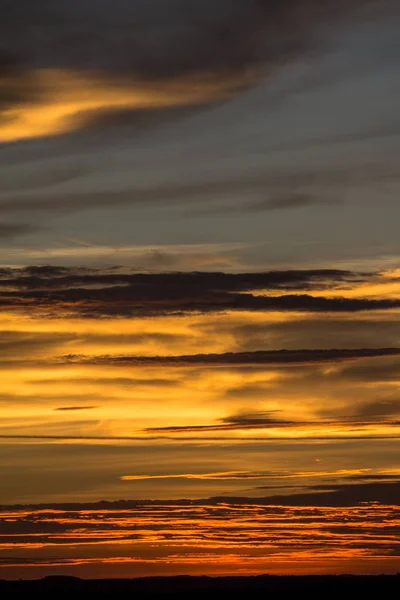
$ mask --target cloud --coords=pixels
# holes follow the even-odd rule
[[[393,356],[400,355],[400,348],[377,348],[375,349],[331,349],[309,350],[305,349],[295,350],[280,350],[245,352],[230,352],[219,354],[205,354],[174,356],[102,356],[88,357],[76,355],[63,356],[61,360],[66,363],[77,364],[91,364],[121,366],[131,365],[150,366],[216,366],[249,366],[272,365],[296,365],[338,363],[367,358]]]
[[[294,193],[294,192],[272,198],[268,198],[246,206],[245,211],[255,212],[262,211],[267,211],[284,209],[299,208],[319,203],[321,203],[321,199],[309,193]]]
[[[268,499],[271,504],[278,504],[296,506],[354,506],[355,504],[377,502],[382,504],[399,506],[400,493],[400,482],[383,482],[355,484],[324,484],[312,486],[312,492],[308,493],[294,494],[282,496],[273,496]]]
[[[155,427],[145,429],[144,432],[150,434],[175,434],[234,431],[260,430],[273,429],[305,429],[320,430],[325,432],[326,437],[330,437],[326,432],[332,429],[333,435],[337,435],[337,428],[348,433],[359,432],[377,424],[374,419],[366,420],[359,420],[348,418],[325,420],[296,421],[294,420],[281,420],[264,416],[267,413],[255,413],[250,415],[238,415],[221,419],[219,423],[204,425],[198,425]],[[390,420],[386,421],[379,421],[379,426],[386,425],[394,429],[400,425],[400,421]],[[304,433],[300,436],[304,439]]]
[[[17,10],[8,1],[0,27],[1,48],[0,53],[0,109],[3,113],[0,123],[0,137],[3,141],[67,133],[74,129],[101,128],[120,119],[119,110],[127,117],[127,111],[157,106],[163,110],[166,106],[208,103],[228,97],[261,80],[271,81],[288,65],[323,54],[330,48],[332,33],[338,27],[362,20],[371,4],[380,13],[397,6],[395,0],[310,0],[300,3],[296,0],[284,0],[279,4],[264,0],[134,0],[128,3],[123,0],[103,0],[101,4],[92,0],[84,3],[74,0],[49,5],[47,0],[36,0],[34,12],[28,0],[20,0]],[[170,94],[170,85],[178,83],[178,87]]]
[[[161,569],[166,565],[171,575],[171,565],[180,573],[196,564],[203,575],[216,562],[228,572],[237,567],[252,574],[277,569],[278,574],[298,561],[301,573],[316,566],[318,571],[328,568],[334,560],[333,573],[338,565],[355,565],[363,572],[375,564],[380,573],[388,565],[395,569],[398,556],[396,529],[399,485],[383,484],[354,485],[332,492],[316,492],[300,496],[249,497],[221,495],[199,499],[155,500],[124,500],[110,502],[13,505],[1,507],[3,517],[0,527],[3,542],[13,546],[13,556],[5,557],[3,566],[52,568],[52,572],[81,574],[86,572],[70,570],[97,562],[96,576],[110,574],[110,565],[115,565],[114,577],[118,577],[122,565],[126,562],[131,576],[135,563],[139,564],[139,574],[151,563],[154,569]],[[211,580],[203,577],[199,580],[189,578],[179,579],[179,586],[208,587]],[[154,578],[154,585],[165,593],[165,579]],[[61,583],[63,579],[48,579],[48,585]],[[334,494],[339,494],[341,504],[333,504]],[[242,585],[239,578],[234,578],[235,588]],[[298,506],[292,502],[297,497],[301,499]],[[332,581],[342,581],[342,577],[334,577]],[[33,570],[26,570],[28,580]],[[350,580],[346,577],[344,583],[347,588]],[[143,582],[138,579],[139,592]],[[322,558],[315,566],[318,554]],[[380,578],[376,585],[383,587]],[[311,503],[305,504],[305,498],[309,498]],[[257,581],[252,578],[252,582],[257,588]]]
[[[232,513],[229,509],[229,505],[239,507],[243,505],[253,506],[282,507],[289,506],[308,507],[313,511],[313,507],[324,506],[340,507],[345,506],[357,506],[357,510],[369,511],[369,517],[373,520],[373,514],[370,507],[366,506],[362,507],[357,505],[371,503],[381,503],[382,505],[399,506],[400,482],[393,482],[360,483],[338,483],[315,485],[309,486],[310,492],[298,494],[298,493],[283,495],[249,497],[245,496],[215,496],[207,499],[183,498],[170,501],[154,499],[126,499],[114,501],[86,502],[72,502],[20,505],[11,505],[1,508],[5,510],[22,509],[24,517],[28,508],[32,511],[32,517],[35,521],[35,511],[40,510],[46,519],[46,510],[77,511],[99,511],[102,516],[105,508],[117,518],[119,511],[125,512],[142,508],[146,506],[164,507],[167,512],[170,505],[176,507],[197,506],[201,507],[205,504],[210,507],[219,507],[222,512],[227,509],[226,516],[233,517]],[[307,515],[301,511],[298,516],[307,519]],[[309,477],[310,473],[303,473],[304,478]],[[265,487],[257,487],[259,491]],[[358,477],[350,474],[349,477]],[[282,511],[283,516],[286,511]],[[333,471],[330,475],[334,475]]]
[[[328,28],[336,18],[353,13],[354,9],[370,4],[372,0],[354,0],[347,2],[340,0],[309,0],[300,4],[295,0],[284,0],[278,4],[260,0],[141,0],[135,0],[128,3],[121,0],[82,3],[75,0],[50,5],[44,0],[36,0],[34,10],[29,0],[20,0],[18,9],[8,2],[0,31],[3,49],[1,62],[3,70],[12,75],[22,69],[29,70],[33,64],[41,67],[105,73],[117,73],[133,78],[159,80],[200,72],[224,73],[261,65],[270,70],[275,70],[320,44],[320,30]],[[392,2],[380,0],[380,6],[389,6]]]
[[[393,399],[386,399],[378,400],[370,402],[366,402],[357,408],[357,416],[367,418],[370,417],[386,417],[392,415],[400,415],[400,397]],[[400,380],[400,373],[398,377]]]
[[[267,479],[265,478],[278,479],[307,478],[330,476],[334,475],[342,477],[352,472],[345,470],[337,470],[339,471],[327,472],[254,472],[247,471],[237,472],[233,471],[204,473],[188,473],[166,474],[159,475],[155,474],[137,475],[125,475],[120,478],[124,481],[136,481],[156,479],[184,479],[207,480],[222,480],[220,481],[230,480]],[[355,470],[353,474],[359,474],[359,470]]]
[[[183,479],[206,480],[238,480],[257,479],[261,479],[265,477],[262,473],[240,472],[215,472],[213,473],[192,473],[174,474],[152,475],[125,475],[120,478],[123,481],[135,481],[156,479]]]
[[[0,27],[2,46],[0,57],[0,106],[5,108],[5,129],[3,124],[3,140],[33,135],[44,135],[70,129],[85,121],[85,112],[100,113],[116,107],[128,108],[135,105],[135,97],[125,103],[120,99],[126,87],[134,83],[140,92],[140,82],[165,84],[173,79],[198,78],[191,86],[201,100],[202,78],[212,79],[220,85],[224,79],[233,80],[233,88],[248,84],[260,70],[269,77],[285,65],[321,46],[321,29],[327,29],[335,19],[350,12],[344,2],[327,0],[323,3],[312,0],[299,6],[296,0],[286,0],[279,6],[257,0],[138,0],[128,3],[123,0],[81,3],[76,0],[49,5],[46,0],[37,0],[34,12],[28,0],[21,0],[18,10],[8,3]],[[62,116],[66,110],[67,123],[51,123],[54,105]],[[20,118],[7,130],[8,121],[15,117],[15,107],[21,108]],[[99,87],[104,98],[99,102],[101,94],[91,95],[93,87]],[[353,0],[351,8],[364,5],[364,0]],[[120,97],[113,98],[112,87],[120,90]],[[80,88],[86,81],[90,82],[83,94]],[[42,126],[38,125],[43,112],[45,116]]]
[[[177,426],[171,425],[164,427],[153,427],[145,429],[144,432],[151,434],[172,433],[186,433],[190,432],[195,433],[217,431],[227,431],[267,429],[270,428],[302,427],[311,423],[298,422],[285,420],[281,420],[270,417],[268,413],[254,413],[252,414],[242,414],[224,418],[218,420],[221,422],[207,425],[199,425]],[[313,422],[313,425],[320,426],[326,426],[326,422],[324,423]]]
[[[78,335],[73,333],[51,332],[41,332],[39,333],[27,331],[1,331],[0,342],[0,356],[2,360],[10,360],[17,357],[19,358],[23,357],[25,360],[35,358],[44,354],[50,350],[57,348],[58,350],[64,345],[66,345],[79,339]]]
[[[67,406],[63,407],[59,407],[54,409],[56,411],[77,411],[95,409],[100,407],[97,406]]]
[[[4,240],[13,239],[17,237],[28,235],[37,231],[38,229],[37,227],[30,224],[24,223],[0,223],[0,240]]]
[[[367,366],[370,368],[365,368],[365,365],[360,364],[356,365],[348,365],[343,367],[336,375],[341,378],[355,381],[372,382],[379,382],[398,381],[400,377],[399,373],[400,371],[400,366],[398,361],[388,361],[384,363],[379,362]]]
[[[344,315],[309,315],[305,318],[298,317],[294,320],[278,322],[258,323],[246,323],[230,325],[229,332],[234,337],[237,350],[245,351],[268,344],[269,347],[279,344],[284,340],[285,346],[289,348],[297,348],[307,339],[307,348],[322,348],[327,338],[333,346],[340,347],[352,346],[356,340],[361,347],[386,346],[396,346],[400,337],[400,321],[397,317],[383,319],[372,313],[367,320],[361,315],[353,315],[350,320]],[[386,371],[388,377],[394,378],[396,370],[396,365],[379,365],[373,364],[369,373],[365,368],[365,376],[369,378],[384,376]],[[354,369],[354,379],[358,373],[361,378],[361,370]],[[353,373],[351,365],[349,375]]]
[[[54,288],[60,290],[70,288],[86,287],[94,284],[101,285],[106,288],[112,285],[136,285],[159,294],[158,285],[188,290],[202,288],[209,290],[216,289],[226,291],[247,291],[253,289],[263,289],[267,287],[275,289],[286,289],[291,286],[334,286],[341,283],[347,283],[367,281],[377,275],[373,273],[359,273],[341,269],[313,269],[274,271],[250,273],[197,272],[137,273],[134,268],[115,266],[109,269],[77,267],[61,267],[49,265],[29,266],[17,269],[2,269],[0,285],[7,286],[12,285],[19,289],[36,290]]]
[[[180,378],[173,378],[169,379],[165,378],[153,378],[149,379],[124,377],[113,377],[105,378],[93,376],[89,378],[83,377],[79,377],[79,384],[86,385],[106,386],[115,388],[117,386],[124,386],[137,388],[140,387],[164,387],[175,387],[180,382]],[[43,386],[48,385],[53,386],[54,384],[59,382],[59,380],[49,378],[51,379],[36,379],[29,381],[30,385],[34,385]],[[76,379],[65,377],[62,378],[63,383],[76,383]]]
[[[0,307],[28,307],[45,315],[45,310],[51,310],[52,316],[58,310],[65,315],[73,313],[91,317],[177,314],[234,311],[263,311],[352,312],[400,308],[400,298],[366,298],[329,296],[329,290],[341,285],[351,286],[361,281],[368,281],[380,276],[372,273],[355,273],[343,270],[302,270],[231,274],[217,272],[133,273],[126,269],[113,269],[109,271],[73,269],[59,269],[52,267],[42,267],[42,269],[5,269],[0,284]],[[312,296],[312,290],[320,288],[328,291],[326,297],[320,295]],[[289,293],[299,289],[310,293]],[[275,294],[275,290],[285,292],[284,296]]]
[[[360,480],[365,481],[373,480],[374,481],[396,481],[400,479],[400,472],[396,474],[384,474],[380,473],[370,474],[360,474],[348,475],[348,479],[356,481]]]
[[[187,216],[206,215],[223,216],[236,214],[241,215],[245,214],[271,211],[289,209],[296,209],[318,204],[331,203],[332,201],[308,192],[289,192],[280,194],[271,195],[264,199],[236,204],[230,204],[210,206],[203,208],[194,208],[186,212]]]
[[[152,179],[139,187],[132,171],[124,171],[124,175],[117,189],[114,177],[118,171],[113,163],[107,166],[107,172],[88,169],[81,165],[67,168],[59,163],[52,166],[50,178],[48,168],[41,175],[36,164],[34,169],[29,165],[24,166],[24,179],[22,184],[19,169],[5,170],[0,191],[0,214],[40,213],[67,214],[94,209],[98,210],[127,206],[131,207],[168,206],[186,208],[191,201],[195,217],[200,211],[213,212],[216,197],[229,199],[240,194],[260,196],[256,201],[238,209],[244,212],[252,212],[252,208],[275,210],[289,208],[294,204],[306,206],[314,204],[318,200],[324,204],[331,203],[331,192],[326,196],[327,188],[336,194],[342,194],[350,187],[397,182],[399,178],[398,161],[392,158],[372,161],[364,159],[327,167],[316,164],[309,166],[283,166],[273,169],[247,168],[241,173],[234,167],[229,175],[208,173],[206,178],[197,165],[185,164],[185,178],[169,183],[157,180],[152,170]],[[222,213],[236,206],[231,202],[224,207],[214,209]],[[170,169],[176,173],[176,164],[172,164]],[[110,182],[103,180],[106,175],[111,177]],[[64,181],[69,185],[55,185]],[[82,178],[86,189],[81,189]],[[29,185],[29,196],[26,189]]]
[[[42,291],[28,292],[21,294],[13,292],[3,292],[0,297],[0,307],[7,308],[29,307],[46,317],[46,311],[58,311],[68,317],[75,313],[86,317],[117,316],[143,316],[197,313],[211,313],[227,311],[249,311],[256,312],[275,311],[329,313],[341,313],[384,310],[400,308],[400,299],[357,299],[316,297],[306,294],[289,294],[281,296],[254,296],[250,294],[232,294],[221,292],[211,292],[195,297],[193,292],[189,292],[187,297],[173,294],[179,290],[164,290],[164,299],[156,299],[152,293],[147,300],[146,295],[133,288],[115,287],[111,289],[94,290],[82,289],[65,290],[61,293],[48,292],[45,296]]]

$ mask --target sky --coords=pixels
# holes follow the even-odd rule
[[[396,0],[34,0],[2,0],[0,63],[0,579],[39,578],[52,573],[85,577],[193,574],[395,573],[399,571],[400,426],[400,159],[400,10]]]

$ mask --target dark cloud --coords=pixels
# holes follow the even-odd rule
[[[37,231],[39,229],[31,224],[23,223],[0,223],[0,241],[7,239],[13,239],[17,237],[30,234]]]
[[[100,406],[91,406],[94,400],[92,395],[84,393],[76,394],[68,394],[48,392],[42,389],[40,393],[23,394],[7,393],[0,393],[0,405],[3,404],[11,410],[20,405],[26,407],[28,406],[37,407],[40,402],[46,412],[49,410],[59,410],[63,411],[98,408]],[[1,424],[3,433],[8,433],[10,429],[14,430],[13,419],[10,417],[11,425],[9,425],[7,418],[3,417]],[[113,397],[111,393],[106,396],[96,393],[96,401],[104,403],[112,401]],[[19,432],[27,431],[32,426],[28,418],[25,423],[22,419],[19,423],[18,428]],[[52,433],[53,425],[49,422],[40,425]],[[90,421],[85,423],[81,421],[80,424],[94,424]],[[60,384],[60,380],[54,380],[53,383]],[[61,406],[57,407],[53,408],[56,402]],[[68,424],[63,420],[63,426]],[[70,422],[69,425],[74,425],[74,422]],[[56,423],[55,428],[59,427]],[[76,405],[79,401],[80,405]],[[87,405],[83,405],[86,401]]]
[[[260,397],[260,395],[265,395],[271,392],[271,382],[265,382],[264,384],[260,382],[256,384],[248,384],[238,385],[234,387],[227,390],[224,395],[228,398],[245,398]]]
[[[253,213],[279,210],[286,209],[295,209],[318,204],[331,203],[332,201],[308,192],[289,192],[286,193],[268,196],[267,198],[251,202],[247,202],[238,204],[228,204],[221,206],[219,205],[196,209],[194,208],[187,212],[188,216],[203,215],[219,215],[223,216],[227,215]]]
[[[4,269],[4,277],[11,277],[15,276],[26,277],[35,277],[46,279],[56,277],[61,277],[69,274],[71,268],[67,267],[48,265],[39,266],[31,265],[17,270],[18,269]],[[83,272],[85,274],[90,273],[91,269],[87,268],[75,267],[74,272],[78,275]]]
[[[16,331],[2,331],[0,337],[0,361],[6,361],[10,367],[15,360],[28,360],[31,366],[36,361],[52,355],[81,350],[84,345],[108,346],[135,347],[148,343],[170,345],[184,343],[188,338],[184,335],[169,333],[112,334],[48,332]],[[157,381],[137,380],[127,378],[124,385],[140,385],[157,385]],[[102,384],[117,382],[116,379],[102,379]],[[96,384],[96,379],[87,379],[88,383]],[[124,384],[121,378],[120,385]]]
[[[314,492],[281,496],[272,496],[264,501],[273,504],[277,504],[297,506],[353,506],[360,503],[364,503],[377,502],[383,504],[399,506],[400,500],[400,482],[384,483],[374,483],[350,484],[322,484],[311,487]],[[261,486],[256,489],[263,489]]]
[[[181,380],[177,378],[166,379],[162,378],[155,378],[147,379],[124,377],[114,377],[104,378],[92,377],[88,378],[84,377],[79,377],[79,383],[83,385],[109,386],[112,387],[119,386],[134,387],[175,387]],[[36,379],[29,382],[32,385],[36,385],[40,386],[47,385],[53,386],[58,380],[54,379]],[[75,383],[77,379],[70,379],[63,376],[63,383]]]
[[[372,483],[319,485],[311,486],[312,492],[286,495],[262,497],[228,496],[230,495],[216,496],[204,499],[150,500],[133,500],[107,501],[83,503],[78,502],[6,506],[0,507],[4,510],[21,508],[25,514],[27,509],[43,511],[43,517],[46,518],[45,509],[53,510],[76,511],[82,510],[99,511],[107,510],[116,512],[115,518],[119,511],[129,511],[146,505],[150,507],[156,505],[168,509],[169,505],[178,506],[201,506],[205,503],[209,506],[219,506],[222,511],[225,506],[230,504],[234,506],[247,505],[271,506],[282,507],[282,514],[284,515],[283,507],[288,506],[308,507],[329,506],[355,506],[361,503],[380,503],[384,505],[399,506],[400,492],[400,482]],[[232,512],[228,510],[225,516],[231,516]],[[255,489],[262,490],[263,486]],[[371,513],[370,518],[374,519]],[[303,514],[306,519],[307,514]],[[224,506],[220,506],[222,502]]]
[[[367,358],[394,356],[400,355],[400,348],[376,348],[374,349],[332,349],[310,350],[305,349],[295,350],[284,350],[260,351],[236,353],[184,355],[178,356],[102,356],[88,357],[77,355],[68,355],[61,358],[64,362],[83,364],[114,365],[163,366],[225,366],[292,365],[299,365],[333,363],[338,363]]]
[[[310,478],[303,474],[300,475],[297,483],[291,485],[284,482],[280,484],[275,483],[257,487],[256,489],[275,489],[296,490],[301,493],[308,492],[332,491],[355,483],[359,485],[366,483],[400,483],[400,470],[398,474],[373,473],[363,474],[345,475],[342,473],[321,473],[320,478],[325,477],[330,483],[314,485],[309,485]],[[270,479],[279,478],[279,474],[275,475],[271,472]],[[289,477],[295,479],[295,473]],[[300,476],[306,480],[301,482]],[[285,478],[284,473],[280,477]],[[293,494],[297,492],[289,492]]]
[[[321,203],[321,199],[309,193],[288,193],[288,194],[266,199],[250,205],[246,207],[248,211],[252,212],[276,210],[279,209],[284,209],[297,208]]]
[[[300,421],[282,420],[275,418],[269,416],[269,413],[255,413],[253,414],[243,414],[221,419],[219,423],[206,425],[174,426],[146,428],[145,433],[154,434],[170,433],[171,434],[219,431],[250,430],[257,430],[273,428],[292,428],[311,427],[315,429],[321,428],[325,430],[331,427],[337,428],[339,426],[345,427],[353,431],[362,431],[362,429],[377,423],[373,420],[350,420],[352,419],[332,420],[328,421],[324,420]],[[400,425],[400,421],[380,421],[380,424],[389,425],[395,427]]]
[[[396,346],[400,338],[400,319],[379,319],[371,314],[367,320],[353,315],[351,319],[345,317],[329,315],[329,317],[320,316],[312,317],[308,314],[307,318],[299,318],[295,320],[254,324],[250,323],[231,325],[228,332],[234,337],[236,344],[236,349],[241,351],[250,350],[255,347],[269,347],[281,343],[283,339],[286,348],[296,348],[307,338],[307,348],[322,348],[328,338],[332,346],[340,347],[353,346],[357,339],[357,345],[364,347],[372,347],[378,343],[383,346]],[[390,365],[387,369],[387,375],[394,374],[396,369]],[[376,365],[372,365],[372,372],[374,376],[378,376]],[[384,376],[384,366],[382,371],[380,375]]]
[[[135,289],[129,288],[116,288],[98,290],[76,289],[53,293],[27,292],[22,295],[11,292],[2,292],[0,299],[0,306],[16,308],[22,306],[40,310],[45,317],[45,310],[51,310],[53,315],[58,307],[67,309],[69,314],[75,312],[87,317],[106,316],[146,316],[172,314],[203,313],[231,311],[296,311],[329,313],[386,310],[400,308],[400,300],[396,299],[379,300],[315,297],[305,294],[265,297],[248,294],[210,293],[202,297],[195,298],[192,291],[186,297],[176,294],[177,290],[164,289],[164,299],[149,298]]]
[[[397,474],[382,474],[378,473],[374,474],[369,474],[349,475],[346,479],[357,481],[367,481],[371,480],[376,481],[396,481],[400,480],[400,472]]]
[[[63,407],[59,407],[54,409],[56,411],[77,411],[93,409],[100,408],[97,406],[67,406]]]
[[[0,119],[13,119],[8,109],[20,104],[39,101],[51,93],[52,81],[43,81],[43,71],[52,69],[65,74],[78,74],[82,79],[102,81],[104,88],[108,85],[132,87],[139,81],[156,85],[159,92],[167,81],[185,80],[192,89],[194,80],[201,102],[203,82],[211,82],[222,88],[219,100],[263,79],[271,79],[287,65],[300,60],[311,60],[327,49],[329,34],[334,27],[355,22],[372,6],[378,11],[396,7],[396,0],[283,0],[279,2],[268,0],[122,0],[93,0],[50,3],[46,0],[35,0],[34,9],[31,0],[20,0],[16,3],[3,0],[0,28]],[[133,111],[118,114],[111,108],[109,117],[106,108],[89,113],[83,112],[71,124],[71,128],[102,129],[126,121],[137,122]],[[69,208],[49,203],[39,195],[29,208],[41,210],[45,207],[62,211],[89,207],[92,199],[97,205],[129,201],[127,197],[114,194],[111,200],[96,194],[96,199],[86,196],[87,203],[68,201]],[[161,122],[185,116],[178,111],[170,115],[160,109]],[[160,117],[142,120],[141,128],[157,125]],[[10,210],[10,204],[4,203],[3,210]],[[21,199],[19,208],[24,210],[24,203]]]
[[[360,364],[344,366],[337,375],[339,377],[344,379],[367,382],[379,382],[398,381],[400,378],[400,365],[398,361],[389,361],[381,362],[377,361],[376,363],[368,365],[368,369],[365,365]]]
[[[217,272],[201,272],[183,273],[179,272],[165,273],[139,273],[132,269],[117,266],[107,269],[101,269],[78,267],[58,267],[50,265],[32,266],[16,269],[3,269],[0,273],[4,279],[0,281],[0,286],[7,286],[12,285],[19,289],[30,290],[78,288],[93,285],[101,285],[105,287],[112,285],[136,285],[142,289],[147,290],[169,287],[184,289],[214,289],[226,291],[244,291],[267,288],[278,289],[286,289],[292,286],[324,286],[331,287],[342,283],[361,282],[374,277],[376,273],[360,273],[338,269],[326,269],[273,271],[257,273],[241,273],[237,274]]]
[[[373,417],[387,417],[387,416],[400,414],[400,397],[393,399],[384,399],[365,403],[360,406],[357,410],[357,415],[364,418]],[[398,376],[400,380],[400,371]]]
[[[45,353],[54,348],[59,348],[63,345],[75,341],[80,338],[75,333],[57,333],[53,332],[49,333],[42,332],[38,333],[18,331],[1,331],[0,340],[0,358],[11,359],[17,357],[31,358]]]
[[[127,75],[144,79],[163,79],[196,73],[228,73],[259,66],[273,70],[321,45],[321,29],[331,26],[335,19],[354,13],[354,9],[368,5],[391,6],[391,0],[351,0],[310,0],[300,3],[296,0],[282,0],[278,3],[266,0],[135,0],[128,2],[121,0],[85,1],[71,0],[67,3],[50,3],[46,0],[36,0],[34,7],[29,0],[19,0],[18,4],[6,0],[0,31],[3,70],[13,75],[16,69],[37,67],[69,69]]]
[[[75,313],[91,317],[178,314],[194,312],[204,313],[241,310],[260,311],[351,312],[396,308],[400,306],[400,300],[387,298],[378,299],[329,297],[329,290],[341,285],[370,280],[375,275],[338,270],[277,271],[273,272],[232,274],[199,272],[187,273],[134,273],[116,269],[110,271],[56,270],[52,267],[42,267],[42,270],[23,269],[5,270],[0,283],[0,306],[16,308],[22,306],[40,311],[44,316],[49,309],[54,314],[58,306],[64,315]],[[321,287],[327,290],[327,297],[315,297],[306,293],[267,294],[269,290],[295,291],[299,288],[308,292]],[[265,295],[250,292],[266,290]]]
[[[133,133],[136,138],[140,133],[165,124],[171,124],[177,121],[190,117],[211,108],[215,105],[204,103],[200,104],[154,108],[132,109],[119,110],[111,109],[107,112],[101,111],[91,111],[87,113],[79,113],[83,123],[80,129],[88,133],[95,133],[100,129],[108,128],[116,130],[119,136],[126,134],[130,139]]]
[[[149,433],[179,433],[192,432],[225,431],[241,429],[263,429],[273,427],[287,427],[304,425],[304,423],[276,419],[271,416],[273,412],[260,412],[256,413],[244,413],[224,418],[219,420],[218,424],[186,426],[172,426],[152,428],[148,428],[143,431]]]

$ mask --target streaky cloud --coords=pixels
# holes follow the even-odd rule
[[[306,349],[292,350],[262,350],[251,352],[229,352],[221,354],[205,354],[174,356],[101,356],[89,357],[77,355],[67,355],[59,359],[63,362],[74,364],[91,364],[121,366],[131,365],[150,366],[213,366],[217,367],[234,366],[291,365],[334,363],[346,362],[358,359],[364,359],[378,357],[396,356],[400,355],[400,348],[356,348],[352,349],[330,349],[310,350]]]

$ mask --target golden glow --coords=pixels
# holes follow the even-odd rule
[[[259,289],[246,292],[256,296],[278,296],[292,294],[307,294],[316,297],[341,298],[366,298],[371,299],[378,298],[385,299],[383,298],[400,299],[400,278],[397,270],[392,270],[383,272],[368,281],[360,281],[348,282],[327,288],[315,286],[315,288],[308,288],[294,287],[289,290]]]
[[[222,314],[100,319],[61,316],[64,310],[55,305],[50,319],[40,313],[40,304],[32,310],[0,313],[0,330],[11,337],[7,353],[3,354],[1,363],[2,393],[0,397],[0,434],[6,435],[23,433],[30,435],[100,436],[149,438],[161,435],[183,440],[195,437],[245,440],[256,437],[270,439],[337,438],[375,436],[393,437],[400,434],[395,412],[385,418],[356,418],[358,402],[374,402],[399,384],[395,368],[391,380],[384,376],[378,381],[351,379],[345,363],[276,366],[268,365],[252,368],[230,365],[217,369],[202,365],[182,365],[170,369],[161,364],[152,366],[84,363],[68,359],[71,355],[86,358],[106,356],[161,356],[233,352],[241,349],[236,332],[238,327],[256,333],[259,326],[265,328],[265,337],[255,341],[257,349],[278,347],[283,344],[278,338],[269,336],[268,328],[285,323],[288,327],[306,319],[303,312],[227,312]],[[228,421],[232,416],[251,413],[267,415],[269,421],[251,426],[245,421]],[[374,358],[352,361],[361,368],[378,367],[396,359]],[[311,330],[330,323],[331,316],[309,315],[308,319]],[[372,313],[372,318],[398,319],[399,311]],[[370,314],[356,315],[363,327],[368,327]],[[343,322],[354,317],[343,315]],[[386,345],[377,339],[376,346]],[[20,341],[13,347],[13,338]]]
[[[400,383],[398,355],[336,359],[303,360],[300,348],[309,348],[317,331],[324,348],[385,348],[393,345],[392,331],[399,318],[399,310],[325,314],[296,311],[226,311],[221,313],[123,317],[81,316],[81,304],[54,301],[50,308],[26,295],[27,305],[0,311],[0,376],[0,445],[6,456],[8,484],[1,491],[2,503],[36,504],[49,500],[53,509],[3,510],[0,516],[8,534],[0,535],[0,557],[7,556],[6,577],[59,571],[89,576],[133,576],[137,574],[197,574],[329,572],[398,572],[392,552],[396,544],[394,528],[398,523],[398,508],[372,500],[347,507],[268,506],[268,498],[307,494],[307,500],[351,494],[370,483],[373,490],[399,482],[398,448],[400,422],[397,389]],[[162,357],[275,350],[286,347],[298,351],[300,361],[251,365],[220,361],[216,369],[210,362],[163,362]],[[95,502],[101,498],[112,500],[136,498],[140,505],[101,509],[63,510],[52,503]],[[212,504],[198,499],[218,497],[227,500]],[[150,357],[154,362],[130,361],[130,357]],[[241,505],[230,504],[229,498],[247,498]],[[142,501],[147,498],[163,500],[148,506]]]
[[[122,476],[120,480],[127,481],[137,481],[149,479],[189,479],[208,480],[263,479],[271,476],[271,473],[254,473],[247,471],[243,472],[197,473],[174,474],[152,475],[130,475]],[[283,473],[272,474],[274,479],[299,478],[303,477],[307,478],[314,477],[354,475],[358,475],[369,472],[369,469],[343,470],[329,472],[320,471],[314,472]]]
[[[230,93],[237,83],[231,80],[222,81],[213,79],[176,81],[163,84],[146,84],[138,81],[127,83],[123,81],[106,80],[93,73],[80,73],[64,70],[42,69],[31,73],[31,79],[37,90],[38,99],[27,100],[3,111],[0,126],[0,142],[7,142],[22,139],[61,134],[80,127],[90,118],[108,111],[126,109],[160,108],[171,106],[187,105],[214,100]]]

